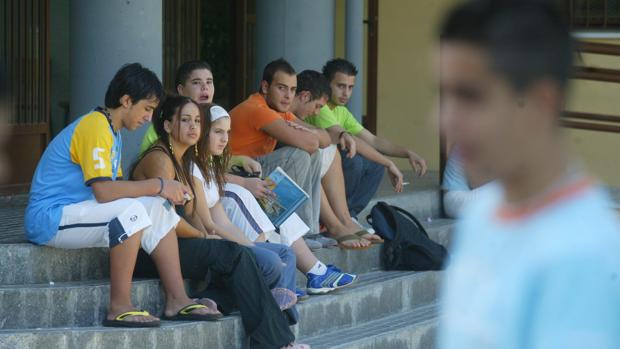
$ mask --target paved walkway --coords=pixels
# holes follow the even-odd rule
[[[26,242],[26,241],[23,231],[23,219],[25,207],[27,206],[27,195],[21,193],[21,195],[5,197],[0,197],[0,243],[5,243]]]

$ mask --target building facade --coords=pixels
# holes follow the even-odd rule
[[[174,90],[173,77],[176,67],[188,59],[205,59],[213,65],[216,84],[216,102],[230,109],[257,89],[263,66],[272,59],[284,57],[299,71],[306,69],[320,70],[325,61],[333,57],[346,57],[359,67],[358,83],[349,107],[368,129],[415,150],[427,159],[430,169],[439,170],[442,146],[438,123],[438,92],[434,77],[434,63],[439,52],[436,40],[436,28],[444,11],[458,0],[294,0],[5,0],[0,5],[0,50],[16,80],[8,123],[12,131],[10,152],[12,177],[0,190],[5,193],[25,192],[37,162],[50,139],[68,123],[103,102],[106,87],[116,70],[124,63],[139,62],[156,72],[169,90]],[[593,68],[604,68],[598,80],[583,76],[575,82],[567,110],[610,115],[618,114],[617,95],[620,85],[613,81],[620,68],[620,56],[594,53],[582,54],[583,63]],[[620,147],[620,139],[615,132],[579,128],[567,131],[567,139],[593,170],[610,183],[620,186],[620,165],[610,160],[608,150]],[[578,36],[584,40],[616,45],[620,43],[620,12],[581,6],[586,1],[558,1],[576,7],[567,9]],[[128,168],[135,157],[144,130],[124,134],[123,167]],[[408,162],[400,160],[398,165],[406,169]]]

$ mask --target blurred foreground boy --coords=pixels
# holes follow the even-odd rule
[[[565,147],[559,123],[566,95],[567,82],[572,68],[573,44],[569,29],[550,2],[523,0],[479,0],[462,3],[450,12],[441,29],[440,78],[442,124],[450,140],[459,147],[466,172],[485,173],[498,181],[489,185],[466,211],[458,227],[452,258],[446,275],[442,301],[443,315],[439,335],[439,348],[479,349],[492,348],[620,348],[620,230],[608,197],[586,173],[575,164]]]

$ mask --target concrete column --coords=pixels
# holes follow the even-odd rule
[[[69,26],[70,22],[70,0],[56,0],[49,3],[50,9],[50,34],[49,38],[50,48],[50,110],[51,114],[50,117],[52,137],[65,127],[67,123],[67,114],[70,101],[70,30]]]
[[[257,14],[256,27],[257,42],[256,63],[256,70],[257,74],[255,84],[257,88],[262,76],[262,72],[266,64],[275,59],[282,57],[289,61],[294,67],[297,72],[308,69],[320,70],[325,62],[333,57],[334,43],[334,23],[335,7],[334,0],[257,0],[256,9]]]
[[[122,64],[138,62],[152,70],[161,78],[163,63],[163,25],[162,0],[73,0],[70,4],[70,47],[71,92],[70,107],[72,120],[79,117],[98,105],[103,106],[105,94],[108,84]],[[131,132],[123,131],[123,148],[122,163],[125,174],[138,153],[140,143],[146,128]]]
[[[363,110],[363,104],[364,98],[363,94],[364,72],[364,0],[346,0],[346,10],[345,51],[346,59],[352,62],[358,68],[358,74],[356,78],[356,84],[353,90],[352,98],[349,100],[348,107],[357,120],[361,122]]]

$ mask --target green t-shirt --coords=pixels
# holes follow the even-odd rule
[[[157,141],[159,137],[158,136],[154,128],[153,124],[151,124],[148,128],[146,133],[145,134],[140,148],[140,152],[141,154],[145,152],[149,147]]]
[[[337,105],[332,109],[328,105],[324,105],[320,110],[318,115],[307,117],[304,121],[314,126],[325,129],[335,125],[339,125],[346,131],[353,135],[359,134],[364,128],[355,118],[351,112],[344,106]]]

